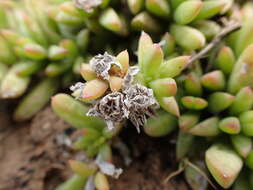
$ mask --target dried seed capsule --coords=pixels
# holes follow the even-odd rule
[[[158,33],[162,30],[160,25],[158,21],[146,12],[144,11],[135,16],[131,22],[131,25],[132,29],[139,31],[144,31],[154,33]]]
[[[88,177],[93,175],[97,170],[97,167],[96,166],[91,164],[87,164],[83,162],[79,161],[71,160],[69,162],[71,168],[73,172],[79,176],[83,177],[84,178],[88,178]]]
[[[48,56],[50,60],[55,61],[64,59],[67,55],[69,53],[67,49],[64,48],[59,46],[53,45],[52,47],[51,45],[48,51]]]
[[[242,168],[243,164],[243,162],[239,156],[232,150],[228,147],[224,145],[221,144],[217,144],[212,146],[206,151],[205,156],[205,160],[208,168],[212,175],[219,184],[220,185],[224,188],[228,188],[232,185],[239,174]]]
[[[161,45],[163,50],[164,56],[167,57],[171,55],[174,51],[175,45],[175,41],[171,34],[170,34],[167,32],[166,32],[161,39],[161,42],[159,42],[163,44]]]
[[[178,117],[180,116],[180,112],[178,104],[175,98],[176,97],[163,97],[165,98],[158,99],[160,105],[163,109],[169,113]]]
[[[219,126],[220,130],[221,130],[226,133],[231,134],[239,134],[241,129],[240,128],[240,123],[238,118],[234,117],[227,117],[223,119],[219,122]]]
[[[229,109],[229,113],[232,115],[237,115],[245,111],[250,110],[253,104],[253,92],[251,88],[249,87],[244,87],[236,94],[235,99]]]
[[[202,76],[201,80],[201,84],[207,89],[213,91],[219,91],[224,89],[226,84],[225,77],[223,73],[219,70],[215,70],[217,71],[214,71],[207,73],[206,74]]]
[[[202,7],[200,12],[196,18],[196,20],[207,19],[212,17],[222,12],[224,8],[226,5],[226,1],[224,0],[216,0],[214,1],[210,0],[208,1],[204,1],[203,3],[203,7]]]
[[[217,113],[222,111],[228,108],[233,102],[235,98],[235,97],[229,94],[230,93],[220,92],[214,92],[216,93],[212,93],[208,98],[208,107],[209,111],[213,113]]]
[[[191,134],[199,136],[204,136],[209,137],[216,136],[220,134],[220,131],[218,125],[219,121],[218,117],[211,117],[199,123],[190,129],[188,132]]]
[[[190,96],[186,96],[182,98],[181,101],[182,104],[184,104],[182,105],[188,109],[195,110],[200,110],[204,109],[208,106],[208,102],[205,100],[201,98]]]
[[[2,81],[0,88],[0,97],[8,99],[9,98],[15,98],[19,97],[24,94],[30,82],[30,78],[28,77],[19,77],[16,73],[17,65],[14,65],[8,72]]]
[[[154,92],[157,97],[162,97],[175,96],[177,92],[177,86],[176,81],[172,78],[166,78],[162,79],[158,79],[153,81],[149,84],[151,88],[152,88]]]
[[[40,83],[28,94],[21,101],[16,109],[14,113],[14,120],[19,121],[24,121],[30,119],[40,110],[48,103],[51,97],[57,90],[59,85],[57,80],[55,79],[46,79]]]
[[[216,66],[220,69],[221,69],[224,74],[229,75],[232,71],[235,64],[235,57],[232,49],[228,46],[223,46],[219,51],[217,57],[215,61]]]
[[[193,144],[194,138],[194,136],[190,134],[185,133],[181,131],[180,131],[177,138],[176,151],[176,156],[178,160],[179,160],[185,157],[189,151],[190,151]]]
[[[193,26],[201,32],[202,32],[207,40],[210,40],[214,38],[212,37],[214,37],[219,33],[221,29],[220,25],[213,21],[209,20],[199,20],[197,21],[193,23],[192,22],[192,26]]]
[[[151,117],[149,118],[144,126],[144,129],[145,133],[152,137],[159,137],[168,135],[171,132],[175,129],[177,125],[177,118],[163,111],[159,111],[155,117]]]
[[[237,135],[232,135],[231,138],[232,143],[234,147],[238,154],[244,158],[246,158],[252,149],[252,141],[250,137],[245,136],[241,134]]]
[[[170,7],[168,1],[164,0],[146,0],[145,3],[146,9],[151,13],[159,17],[164,18],[168,18],[170,14]]]
[[[253,44],[251,44],[245,49],[239,58],[235,65],[231,75],[230,76],[228,83],[228,91],[233,94],[238,92],[242,87],[248,86],[252,86],[253,82],[253,53],[252,55],[253,48]]]
[[[142,10],[144,6],[144,0],[128,0],[127,3],[128,1],[128,6],[132,14],[136,14]]]
[[[99,172],[95,175],[94,182],[95,186],[97,190],[109,190],[110,188],[109,183],[106,176],[102,173],[100,172]]]
[[[241,128],[243,133],[248,136],[253,136],[253,112],[251,109],[250,111],[246,111],[242,113],[239,115],[239,119],[241,124]]]
[[[118,15],[114,9],[110,8],[108,8],[101,14],[99,18],[99,22],[102,26],[108,30],[109,30],[117,34],[122,35],[127,35],[128,32],[126,26],[125,21]]]
[[[187,75],[184,81],[184,87],[187,94],[194,96],[201,96],[202,94],[202,90],[203,92],[201,84],[200,79],[196,73],[192,72],[188,74]]]
[[[189,114],[185,114],[179,117],[178,124],[180,128],[183,132],[187,132],[188,131],[193,127],[199,122],[199,115],[191,113],[187,113]]]
[[[82,176],[75,175],[73,176],[65,182],[56,188],[55,190],[82,190],[86,182],[86,178],[80,177]]]
[[[163,62],[158,70],[157,75],[161,78],[172,78],[180,74],[185,67],[188,63],[190,58],[190,56],[181,56],[179,57],[173,58],[167,61]]]
[[[188,26],[175,25],[175,24],[171,26],[170,30],[172,35],[174,36],[176,43],[186,50],[188,51],[200,49],[201,48],[205,46],[206,40],[203,34],[199,31],[198,30]]]
[[[56,114],[63,118],[63,119],[74,127],[79,128],[92,128],[101,130],[105,127],[105,123],[101,120],[98,118],[95,119],[86,115],[86,114],[89,110],[89,108],[83,105],[79,102],[70,96],[65,94],[58,94],[53,97],[51,103],[52,107]]]
[[[177,24],[181,24],[183,25],[187,24],[191,22],[196,18],[200,11],[203,5],[203,2],[199,0],[190,0],[182,3],[178,6],[174,13],[174,19]]]
[[[108,84],[106,82],[99,79],[93,79],[95,80],[88,81],[85,85],[84,87],[80,98],[81,98],[85,100],[93,100],[102,97],[108,88]]]

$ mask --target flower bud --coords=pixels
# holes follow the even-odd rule
[[[223,119],[219,122],[219,126],[220,130],[221,130],[226,133],[231,134],[239,134],[241,129],[240,128],[240,123],[238,118],[234,117],[227,117]]]
[[[203,2],[199,0],[189,0],[180,4],[177,8],[174,13],[174,19],[177,24],[179,24],[184,25],[189,23],[193,21],[199,13],[203,5]]]
[[[246,158],[252,149],[252,141],[250,137],[245,136],[241,134],[237,135],[231,135],[231,140],[234,147],[238,154],[244,158]]]
[[[188,51],[195,50],[199,49],[205,46],[206,40],[204,36],[201,32],[194,28],[187,26],[177,25],[173,24],[175,25],[172,25],[170,30],[172,35],[174,36],[176,43],[186,50]]]
[[[168,135],[171,132],[175,129],[177,125],[177,118],[163,111],[159,111],[156,116],[152,117],[149,118],[144,126],[144,130],[146,134],[152,137],[159,137]]]
[[[200,110],[204,109],[208,106],[208,102],[205,100],[201,98],[190,96],[186,96],[182,98],[181,101],[182,104],[184,104],[182,105],[188,109],[195,110]]]
[[[162,79],[158,79],[153,81],[149,84],[151,88],[152,88],[154,92],[157,97],[164,97],[175,96],[177,92],[177,86],[176,81],[172,78],[166,78]]]
[[[244,87],[236,94],[235,99],[229,109],[229,113],[232,115],[237,115],[245,111],[250,110],[253,104],[253,92],[251,88],[249,87]]]
[[[219,91],[224,89],[226,84],[225,77],[223,73],[219,70],[215,70],[217,71],[214,71],[207,73],[206,74],[202,76],[201,80],[201,84],[207,89],[211,91]]]
[[[217,113],[222,111],[228,108],[233,102],[235,98],[235,97],[229,94],[230,93],[220,92],[214,92],[216,93],[212,93],[208,98],[208,107],[209,111],[213,113]]]
[[[168,18],[170,14],[170,8],[169,4],[167,0],[146,0],[145,3],[146,9],[151,13],[159,17],[164,18]]]
[[[189,132],[191,134],[198,136],[210,137],[219,135],[220,133],[219,126],[218,128],[219,119],[216,117],[211,117],[201,122],[190,129]]]
[[[242,168],[243,164],[243,162],[239,156],[232,150],[228,147],[224,145],[220,144],[219,144],[211,146],[206,152],[205,155],[205,160],[208,168],[210,172],[215,179],[222,187],[227,189],[228,188],[232,185],[239,174]]]

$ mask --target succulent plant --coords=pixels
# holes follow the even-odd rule
[[[199,169],[205,171],[204,162],[216,182],[223,188],[229,188],[234,184],[233,189],[253,188],[252,184],[245,182],[245,178],[252,182],[253,154],[252,148],[253,124],[253,66],[253,36],[252,32],[253,4],[248,2],[241,6],[232,0],[129,0],[125,1],[107,0],[47,0],[41,1],[23,0],[17,1],[7,0],[0,3],[0,95],[1,99],[22,98],[14,113],[14,119],[18,121],[28,120],[42,108],[59,89],[63,89],[71,85],[72,96],[61,93],[53,96],[51,103],[53,110],[68,123],[82,132],[82,136],[73,145],[74,149],[85,150],[89,160],[71,160],[70,165],[74,173],[73,177],[57,188],[57,190],[106,189],[110,189],[107,176],[117,177],[122,172],[112,164],[111,139],[120,133],[121,128],[126,125],[126,119],[130,120],[140,133],[142,130],[148,135],[154,137],[165,136],[178,128],[178,134],[176,152],[177,158],[185,173],[186,180],[193,189],[207,189],[207,181],[205,177],[201,183],[195,179],[203,177]],[[205,151],[205,160],[201,155]]]

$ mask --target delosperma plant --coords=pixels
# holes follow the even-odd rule
[[[127,128],[127,119],[135,126],[137,134],[143,132],[152,137],[168,136],[173,130],[178,133],[176,144],[176,155],[179,165],[177,173],[184,172],[185,178],[192,189],[207,189],[209,184],[214,188],[212,181],[216,181],[222,188],[236,190],[253,189],[253,147],[252,143],[253,129],[253,18],[253,2],[247,2],[242,5],[232,0],[68,0],[47,0],[41,1],[23,0],[17,1],[7,0],[0,3],[0,97],[6,99],[23,97],[14,113],[14,119],[20,121],[31,119],[50,99],[53,94],[69,85],[71,95],[61,93],[53,96],[51,102],[54,112],[74,127],[81,131],[82,137],[72,144],[75,150],[85,150],[85,159],[70,160],[69,165],[75,175],[57,188],[57,190],[74,190],[89,189],[110,190],[108,176],[118,178],[123,171],[112,164],[113,156],[111,146],[123,127]],[[164,184],[173,176],[168,174]],[[200,178],[204,179],[201,183]]]

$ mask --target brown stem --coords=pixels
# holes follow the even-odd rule
[[[222,29],[220,33],[217,34],[214,38],[208,45],[195,55],[191,57],[187,66],[185,67],[188,68],[197,60],[202,58],[206,56],[207,53],[211,50],[226,36],[230,33],[240,28],[241,27],[241,23],[236,21],[231,21],[226,24],[225,28]]]

